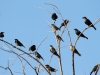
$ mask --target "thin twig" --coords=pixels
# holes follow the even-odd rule
[[[50,11],[49,11],[45,8],[36,6],[34,7],[42,9],[46,11],[51,15]]]
[[[52,59],[53,55],[52,53],[49,64],[49,66]]]
[[[37,48],[37,52],[39,48],[43,42],[47,39],[48,35],[41,41],[41,42]]]

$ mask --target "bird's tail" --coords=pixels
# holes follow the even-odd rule
[[[24,48],[26,47],[24,46],[23,46]]]
[[[73,51],[80,56],[82,55],[77,51],[77,50]]]
[[[86,40],[87,39],[89,38],[85,36]]]
[[[96,27],[95,29],[94,25],[91,26],[96,30]]]
[[[60,58],[60,55],[57,54],[58,58]]]
[[[62,25],[58,28],[61,29]]]
[[[64,40],[62,38],[61,40],[64,42]]]
[[[93,73],[91,72],[90,72],[90,75]]]

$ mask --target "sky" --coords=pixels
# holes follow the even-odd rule
[[[62,19],[60,15],[53,9],[51,5],[44,4],[46,3],[50,3],[50,0],[0,0],[0,32],[4,32],[5,37],[3,39],[9,42],[14,45],[15,45],[15,43],[14,39],[18,39],[19,40],[24,44],[26,48],[21,47],[21,49],[27,51],[25,52],[29,52],[29,47],[34,44],[37,48],[41,42],[47,37],[47,38],[40,46],[38,50],[38,51],[42,56],[44,58],[44,62],[45,64],[49,64],[51,55],[49,46],[52,45],[56,48],[57,48],[55,39],[54,34],[50,26],[50,24],[52,24],[55,22],[53,21],[52,21],[50,13],[54,13],[55,12],[58,16],[58,18],[55,25],[59,27],[62,22]],[[70,21],[69,24],[69,29],[72,42],[74,45],[76,38],[77,40],[77,36],[75,33],[74,28],[76,28],[80,30],[81,31],[88,26],[84,24],[82,17],[85,16],[92,21],[90,22],[95,22],[99,17],[100,19],[100,1],[98,0],[62,0],[56,1],[58,0],[53,0],[53,3],[57,6],[61,13],[64,19],[68,19]],[[81,53],[82,56],[80,58],[79,56],[75,54],[75,71],[76,75],[89,75],[92,69],[96,64],[100,63],[100,58],[99,60],[100,54],[100,48],[99,44],[100,40],[99,41],[100,36],[99,35],[100,29],[99,31],[100,26],[100,22],[95,25],[95,26],[97,30],[95,30],[92,28],[90,28],[84,32],[84,36],[85,35],[90,39],[81,38],[79,39],[76,45],[77,50]],[[65,31],[62,37],[64,41],[65,42],[61,42],[61,54],[63,71],[64,75],[71,75],[72,73],[72,53],[69,48],[70,44],[67,32]],[[13,71],[14,75],[23,75],[19,72],[22,72],[20,62],[18,58],[17,59],[16,58],[16,55],[0,50],[0,61],[1,59],[0,66],[6,67],[7,65],[7,61],[10,60],[10,66],[13,62],[15,63],[10,67]],[[56,75],[60,75],[59,69],[58,58],[55,56],[53,56],[50,66],[51,66],[57,69]],[[35,73],[29,65],[27,64],[23,61],[24,66],[26,64],[26,66],[25,70],[27,75],[34,75]],[[24,56],[32,65],[34,67],[38,65],[38,63],[34,60],[24,55]],[[10,74],[9,71],[6,71],[0,68],[0,74],[6,75]],[[38,74],[42,75],[46,75],[47,74],[45,70],[41,67],[40,73]],[[0,42],[0,46],[4,46],[4,47],[8,48],[4,43]],[[61,32],[64,28],[63,26],[60,31],[57,32],[57,34],[61,35]],[[20,52],[15,49],[13,50],[20,53]],[[43,9],[42,8],[44,8],[48,10],[49,12]],[[100,71],[99,70],[98,75],[100,75]],[[14,60],[15,58],[17,60],[14,62]],[[41,8],[37,8],[37,7],[41,7]]]

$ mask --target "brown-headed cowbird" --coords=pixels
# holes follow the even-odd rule
[[[61,30],[61,27],[67,25],[69,22],[69,20],[64,20],[61,24],[61,26],[59,27]]]
[[[17,46],[23,46],[25,49],[25,46],[17,39],[15,39],[15,42]]]
[[[52,53],[60,58],[60,57],[56,51],[56,50],[51,44],[50,46],[50,50]]]
[[[0,38],[3,38],[4,36],[4,32],[0,32]]]
[[[86,17],[82,17],[84,20],[85,24],[91,27],[93,27],[96,31],[96,29],[90,20]],[[91,25],[92,26],[90,26],[90,25]]]
[[[81,55],[76,48],[71,45],[70,46],[70,50],[79,55],[80,57]]]
[[[87,39],[89,39],[77,29],[76,28],[74,29],[77,36],[78,34],[78,36],[81,35],[79,36]]]
[[[58,35],[56,35],[56,39],[60,41],[62,40],[64,42],[62,38]]]
[[[98,72],[99,68],[99,65],[97,65],[99,64],[95,65],[90,73],[90,75],[94,72]]]
[[[54,68],[53,68],[47,64],[48,65],[45,65],[48,70],[52,72],[56,72],[57,70]]]
[[[55,14],[57,13],[52,13],[51,17],[53,21],[54,20],[57,21],[55,20],[59,17]]]
[[[35,51],[36,50],[36,46],[35,45],[31,45],[33,46],[29,47],[29,51]]]
[[[42,56],[36,51],[34,53],[36,57],[40,59],[40,57],[43,61],[44,60]]]

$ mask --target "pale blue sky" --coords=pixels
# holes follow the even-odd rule
[[[49,45],[53,45],[56,49],[56,43],[54,35],[51,28],[47,25],[49,25],[47,21],[45,20],[47,20],[52,24],[53,22],[50,15],[47,11],[41,9],[35,8],[35,6],[39,6],[47,9],[52,13],[56,11],[52,8],[52,6],[44,4],[45,3],[50,3],[50,0],[0,0],[0,32],[3,31],[5,35],[4,40],[5,40],[15,45],[14,39],[16,38],[20,40],[24,44],[26,48],[20,48],[28,52],[29,52],[28,49],[30,45],[34,44],[38,47],[39,43],[47,36],[48,33],[48,38],[43,42],[38,51],[43,57],[45,61],[44,61],[46,64],[49,63],[51,55],[52,55],[49,50]],[[87,28],[87,25],[85,25],[83,20],[82,17],[85,16],[91,20],[93,22],[95,22],[100,16],[100,1],[98,0],[63,0],[61,1],[53,0],[54,4],[58,7],[64,19],[68,19],[70,22],[71,20],[69,29],[71,36],[72,41],[74,45],[74,43],[77,37],[74,31],[74,28],[78,28],[81,32],[86,26]],[[76,46],[76,47],[81,54],[82,56],[80,57],[75,54],[75,67],[76,75],[89,75],[90,72],[94,65],[95,65],[98,63],[100,63],[100,58],[99,60],[100,54],[100,48],[99,44],[100,40],[100,23],[99,23],[94,26],[98,29],[96,31],[92,28],[90,28],[83,33],[90,39],[88,39],[80,38]],[[72,53],[69,49],[69,39],[67,33],[68,32],[65,32],[62,37],[64,41],[65,42],[61,42],[61,47],[65,46],[67,47],[61,48],[61,51],[63,68],[64,75],[71,75],[72,73]],[[1,59],[0,65],[4,66],[5,68],[7,65],[7,60],[10,58],[15,58],[16,56],[12,54],[4,52],[5,51],[0,50],[0,61]],[[21,75],[15,72],[21,72],[21,69],[19,60],[17,59],[15,63],[11,68],[13,71],[14,75]],[[58,61],[57,57],[55,56],[53,56],[52,61],[50,65],[57,69],[58,71],[56,74],[56,75],[60,75],[59,70]],[[26,73],[27,75],[31,75],[35,73],[34,72],[27,64],[26,67]],[[59,14],[58,15],[57,13],[58,17],[56,24],[59,27],[62,21],[62,20]],[[36,62],[28,57],[29,56],[24,56],[33,64],[31,65],[36,66],[37,64],[37,62]],[[9,71],[6,72],[2,69],[0,69],[0,75],[3,73],[5,74],[3,75],[8,75],[9,73]],[[42,69],[40,75],[43,75]],[[3,45],[2,41],[1,43],[0,41],[0,45]],[[61,32],[57,32],[60,34],[61,34]],[[99,71],[98,75],[100,74],[100,72]]]

